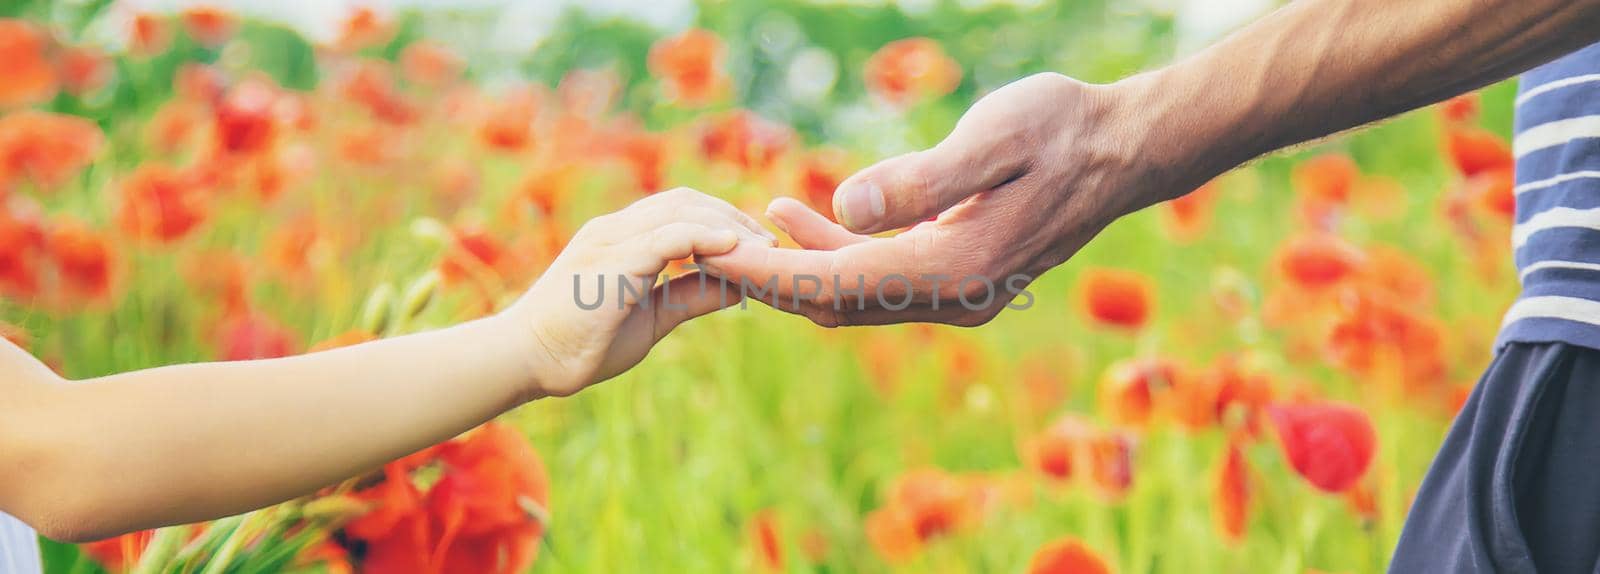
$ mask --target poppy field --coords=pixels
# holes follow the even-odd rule
[[[825,329],[752,301],[683,326],[629,373],[570,398],[538,400],[471,432],[313,494],[248,514],[77,545],[41,540],[48,573],[461,572],[686,572],[1381,573],[1417,488],[1455,413],[1490,360],[1501,315],[1519,290],[1509,244],[1513,202],[1509,132],[1513,84],[1501,84],[1371,127],[1260,159],[1182,197],[1119,220],[1070,261],[1027,287],[1033,303],[974,329],[934,325]],[[759,219],[772,198],[794,197],[831,217],[831,194],[844,177],[882,158],[936,144],[975,99],[1013,79],[1048,70],[1105,83],[1179,57],[1180,16],[1139,1],[896,4],[731,0],[702,1],[671,26],[572,8],[520,50],[474,44],[496,21],[496,7],[426,8],[340,3],[316,33],[229,4],[11,1],[0,4],[0,334],[73,380],[179,362],[277,358],[449,325],[486,315],[521,294],[583,222],[655,192],[685,185],[725,199]]]

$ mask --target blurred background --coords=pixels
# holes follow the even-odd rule
[[[569,399],[539,401],[452,441],[305,498],[250,514],[75,546],[42,540],[49,572],[1383,572],[1413,494],[1453,415],[1488,361],[1500,315],[1518,291],[1509,259],[1511,82],[1349,134],[1262,158],[1182,198],[1120,220],[1071,261],[1032,284],[1035,304],[975,330],[926,325],[828,330],[754,304],[686,325],[631,373]],[[759,216],[772,197],[795,196],[827,214],[835,185],[859,167],[938,142],[974,100],[1012,80],[1045,71],[1106,83],[1177,60],[1277,6],[1270,0],[542,1],[5,1],[0,18],[0,333],[74,379],[177,362],[278,357],[452,324],[494,311],[532,282],[580,223],[658,190],[690,185]]]

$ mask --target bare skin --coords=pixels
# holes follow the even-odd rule
[[[445,329],[398,337],[310,355],[260,361],[177,365],[72,382],[64,380],[22,350],[0,339],[0,510],[15,515],[49,538],[68,541],[94,540],[133,530],[227,516],[302,495],[451,437],[534,398],[569,395],[628,370],[679,323],[737,302],[737,294],[695,289],[700,278],[687,275],[653,287],[648,308],[637,299],[583,311],[573,302],[573,277],[656,277],[675,259],[724,253],[740,243],[772,244],[772,236],[726,202],[685,189],[660,193],[583,226],[549,270],[515,304],[494,316]]]
[[[981,275],[997,286],[1016,274],[1034,277],[1065,262],[1102,229],[1123,215],[1186,193],[1226,171],[1265,153],[1421,107],[1511,76],[1600,40],[1600,0],[1299,0],[1279,10],[1185,61],[1108,85],[1091,85],[1051,73],[1027,77],[988,94],[971,107],[947,138],[933,148],[887,159],[848,178],[835,193],[833,208],[843,225],[835,224],[795,202],[780,199],[769,206],[768,217],[803,248],[798,250],[749,245],[704,260],[710,269],[733,280],[760,283],[777,276],[778,306],[826,326],[923,322],[983,325],[1003,310],[1006,296],[983,308],[958,304],[958,296],[981,301],[981,282],[959,291],[955,279]],[[896,275],[909,278],[910,307],[894,311],[876,297],[879,288],[896,307],[908,292],[907,282],[885,280]],[[837,275],[844,289],[865,287],[866,296],[835,293],[831,279]],[[792,278],[798,275],[826,277],[820,290]],[[885,238],[872,235],[915,225]]]

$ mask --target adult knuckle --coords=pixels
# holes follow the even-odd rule
[[[912,191],[910,198],[913,207],[920,213],[927,213],[937,208],[940,201],[938,194],[938,180],[929,166],[927,158],[931,157],[928,152],[919,152],[917,160],[908,171],[907,178]]]
[[[823,308],[812,312],[808,318],[819,326],[831,329],[843,326],[843,317],[840,313],[832,309]]]
[[[993,283],[979,275],[968,275],[958,279],[957,291],[959,299],[976,303],[982,302],[993,295]]]

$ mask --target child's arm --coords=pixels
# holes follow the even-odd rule
[[[680,278],[671,285],[671,305],[661,305],[662,288],[654,289],[655,304],[618,306],[613,291],[598,310],[580,310],[573,297],[574,275],[584,279],[584,302],[593,302],[596,278],[603,274],[611,292],[619,275],[654,277],[673,259],[729,252],[741,238],[768,243],[771,235],[728,204],[686,189],[658,194],[587,224],[523,298],[498,315],[441,330],[405,336],[310,355],[261,361],[180,365],[120,374],[79,382],[65,382],[27,354],[0,339],[0,509],[18,516],[50,538],[75,541],[95,539],[135,529],[207,519],[245,511],[307,493],[457,434],[531,399],[570,394],[628,369],[678,323],[738,301],[734,293],[724,297],[716,285],[702,292],[695,277]]]

